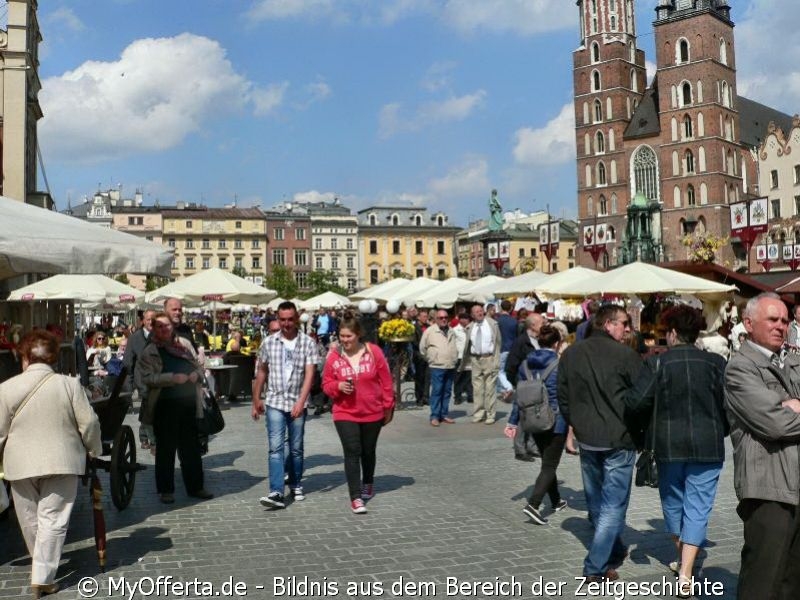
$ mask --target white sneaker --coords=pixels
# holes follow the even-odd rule
[[[297,487],[292,488],[291,492],[293,497],[295,501],[303,501],[305,498],[304,491],[302,487],[300,486],[295,486]]]

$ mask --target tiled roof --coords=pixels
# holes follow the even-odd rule
[[[788,134],[792,127],[792,117],[780,111],[743,97],[738,96],[738,105],[740,120],[740,142],[748,146],[755,147],[759,146],[768,133],[768,126],[771,121]]]
[[[197,208],[174,210],[164,210],[162,214],[164,218],[174,218],[178,219],[182,218],[203,219],[264,219],[265,215],[259,208],[201,208]]]

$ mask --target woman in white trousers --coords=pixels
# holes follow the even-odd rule
[[[101,454],[100,424],[78,379],[54,373],[52,366],[58,358],[58,340],[45,330],[34,330],[23,338],[18,349],[22,357],[23,373],[0,384],[0,460],[3,464],[6,479],[10,482],[17,516],[27,548],[32,558],[31,586],[34,598],[56,592],[58,588],[55,579],[77,490],[78,478],[85,473],[86,453],[95,456]]]

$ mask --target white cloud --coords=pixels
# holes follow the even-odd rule
[[[322,78],[318,78],[316,81],[305,85],[302,91],[302,99],[297,102],[295,107],[300,110],[305,110],[314,104],[322,101],[328,98],[332,92],[331,86]]]
[[[293,202],[300,203],[332,202],[338,195],[333,192],[320,192],[316,190],[311,190],[304,192],[298,192],[293,195]]]
[[[457,65],[454,61],[441,61],[433,64],[429,67],[420,84],[423,89],[430,92],[437,92],[445,89],[449,89],[452,83],[453,77],[453,72]]]
[[[489,189],[490,185],[488,177],[488,164],[485,158],[477,156],[472,156],[466,158],[461,164],[454,167],[443,177],[431,180],[428,185],[429,189],[438,197],[456,197],[473,196],[478,192]]]
[[[319,19],[337,13],[337,8],[332,0],[259,0],[245,13],[248,19],[256,22],[286,19]]]
[[[51,156],[83,162],[117,158],[143,152],[160,151],[179,145],[188,135],[201,130],[206,121],[225,113],[241,110],[250,104],[258,115],[266,114],[280,105],[287,82],[260,88],[236,72],[219,43],[206,37],[185,33],[175,37],[137,40],[124,49],[119,59],[112,62],[88,61],[72,71],[44,80],[40,98],[44,114],[39,129],[43,145]]]
[[[797,12],[796,0],[773,0],[759,1],[753,0],[743,13],[732,11],[732,17],[736,23],[735,35],[738,90],[740,94],[791,114],[800,112],[800,33],[795,20],[786,17]]]
[[[261,88],[255,88],[249,91],[247,96],[252,102],[254,106],[254,114],[257,116],[264,116],[272,113],[283,103],[285,95],[289,87],[289,82],[284,81]]]
[[[44,20],[44,24],[54,29],[59,28],[63,28],[75,33],[79,33],[85,30],[86,26],[79,17],[75,14],[73,10],[67,7],[60,7],[54,11],[45,15]]]
[[[402,103],[391,103],[383,106],[379,114],[379,135],[385,139],[401,132],[410,132],[417,131],[429,126],[441,123],[465,120],[470,114],[483,105],[487,93],[483,90],[479,90],[473,93],[457,97],[452,97],[439,101],[434,101],[422,104],[413,114],[402,115]]]
[[[543,127],[538,129],[528,128],[519,129],[515,133],[515,145],[513,149],[513,155],[516,162],[533,166],[545,164],[553,165],[572,161],[575,157],[575,134],[574,107],[571,102],[562,107],[560,113]]]
[[[648,88],[649,88],[653,81],[657,68],[655,63],[649,60],[645,60],[646,78],[646,84]]]
[[[574,9],[562,6],[563,2],[550,0],[448,0],[443,9],[442,17],[448,24],[465,33],[471,33],[481,30],[497,33],[510,32],[522,35],[528,35],[574,27],[576,16]]]

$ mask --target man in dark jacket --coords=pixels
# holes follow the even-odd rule
[[[518,335],[513,344],[509,353],[505,366],[505,373],[509,382],[515,387],[517,383],[519,368],[530,352],[539,348],[537,340],[541,328],[544,323],[544,317],[539,313],[529,313],[525,318],[525,331]]]
[[[567,349],[562,356],[558,372],[558,403],[562,415],[573,428],[579,445],[583,484],[590,521],[596,530],[583,566],[583,575],[592,581],[618,579],[617,570],[627,554],[627,549],[621,541],[630,495],[636,449],[626,418],[626,396],[643,366],[638,354],[622,342],[625,333],[630,331],[631,325],[623,308],[609,304],[599,309],[592,324],[592,335]]]

